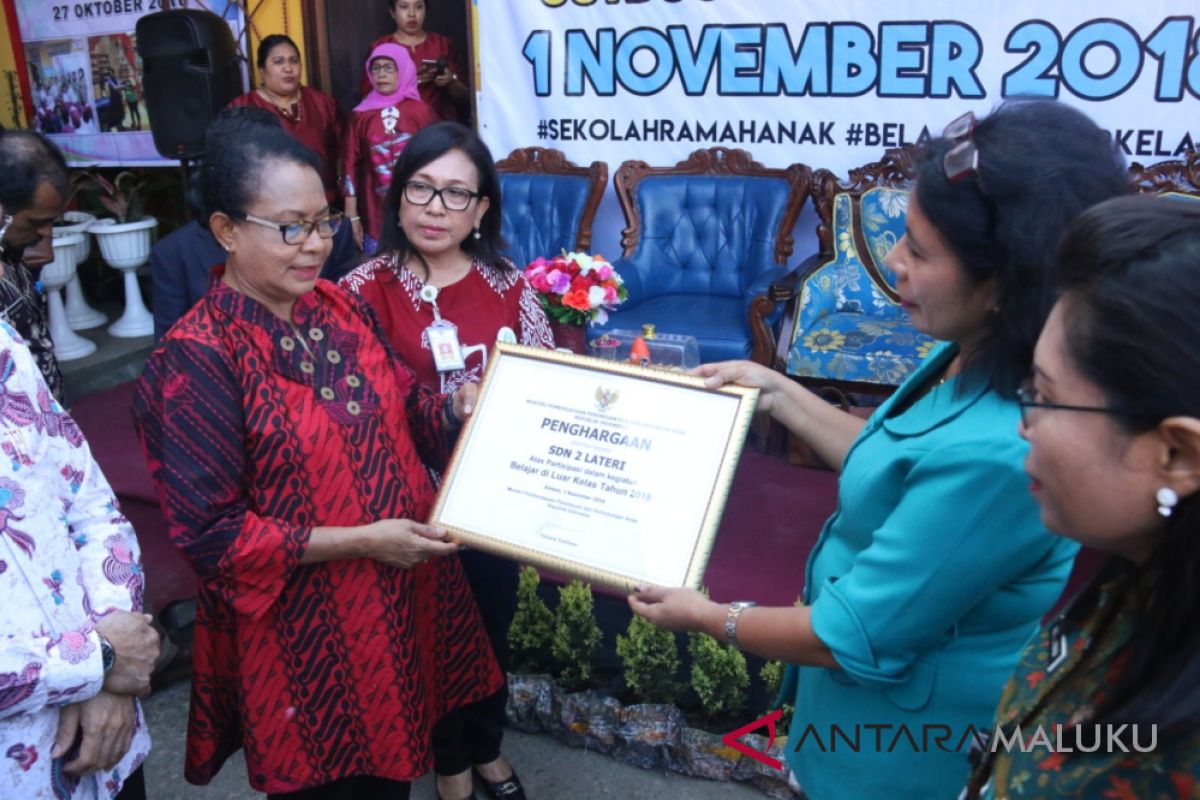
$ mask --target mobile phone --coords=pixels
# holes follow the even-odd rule
[[[422,59],[421,64],[426,67],[433,67],[436,75],[442,74],[446,68],[446,63],[445,59]]]

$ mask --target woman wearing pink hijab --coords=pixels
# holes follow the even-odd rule
[[[391,182],[393,165],[413,135],[426,126],[437,121],[436,116],[420,98],[415,67],[406,49],[395,43],[384,43],[374,48],[367,60],[366,70],[373,89],[355,109],[346,137],[343,161],[345,212],[352,224],[356,243],[367,255],[375,252],[379,238],[381,208]]]

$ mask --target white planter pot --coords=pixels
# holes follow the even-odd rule
[[[79,211],[65,211],[61,217],[71,224],[54,227],[53,232],[55,237],[73,234],[84,234],[84,239],[81,250],[80,263],[87,260],[91,252],[91,244],[90,237],[86,236],[89,227],[97,221],[97,217],[90,213]]]
[[[86,330],[104,325],[108,318],[101,312],[94,309],[88,305],[84,296],[78,274],[66,285],[66,316],[67,322],[72,330]],[[79,211],[68,211],[63,213],[63,218],[72,224],[54,227],[54,237],[57,238],[75,233],[82,234],[81,252],[77,263],[84,263],[91,255],[91,237],[86,233],[91,225],[97,221],[96,217],[90,213]]]
[[[40,280],[47,294],[48,299],[50,336],[53,343],[56,358],[61,362],[85,357],[96,350],[96,344],[75,334],[69,325],[61,296],[61,289],[75,279],[75,272],[86,234],[74,233],[53,237],[54,260],[44,266],[40,274]]]
[[[96,237],[102,256],[107,264],[115,269],[124,271],[138,268],[149,259],[152,232],[157,226],[157,220],[151,216],[139,221],[119,224],[109,220],[99,220],[91,225],[89,231]]]
[[[153,331],[153,317],[145,307],[137,280],[136,269],[149,260],[151,235],[158,221],[151,217],[135,222],[118,224],[110,220],[99,220],[89,229],[96,237],[103,258],[110,266],[124,273],[125,307],[122,317],[108,329],[112,336],[129,338],[152,335]]]

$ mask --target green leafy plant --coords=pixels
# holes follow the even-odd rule
[[[520,571],[515,614],[508,630],[508,639],[513,667],[517,673],[540,673],[549,672],[552,664],[551,651],[554,639],[555,616],[537,593],[541,578],[533,566],[526,566]]]
[[[99,201],[108,212],[112,214],[118,224],[139,221],[144,218],[143,203],[140,192],[142,185],[141,178],[132,172],[124,171],[117,174],[112,182],[97,172],[87,173],[88,179],[100,192]]]
[[[560,685],[569,691],[585,687],[590,682],[592,675],[592,658],[602,639],[602,635],[593,613],[593,600],[591,587],[574,578],[570,583],[559,588],[559,602],[556,610],[552,654],[558,666],[557,678]]]
[[[662,630],[638,615],[631,617],[627,636],[618,634],[616,641],[616,650],[624,665],[626,683],[634,692],[640,702],[673,704],[679,695],[680,687],[675,677],[679,667],[679,656],[675,636],[672,632]]]
[[[712,718],[735,715],[746,705],[746,690],[749,684],[748,668],[743,654],[733,646],[722,644],[706,634],[690,634],[689,652],[692,658],[691,677],[692,685],[700,699],[705,714]]]
[[[767,696],[771,699],[768,710],[772,710],[778,696],[787,667],[783,662],[771,660],[766,662],[760,671],[759,676],[763,681]],[[787,734],[794,711],[794,704],[785,702],[780,707],[783,713],[777,727],[777,733],[782,736]]]

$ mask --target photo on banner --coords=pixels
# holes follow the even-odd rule
[[[144,3],[55,3],[44,0],[13,0],[28,71],[32,127],[50,136],[71,164],[109,166],[163,166],[177,163],[161,157],[154,146],[144,99],[143,72],[135,32],[138,19],[152,12],[181,8],[212,11],[228,23],[235,40],[241,43],[245,24],[244,13],[236,0],[156,0]]]

